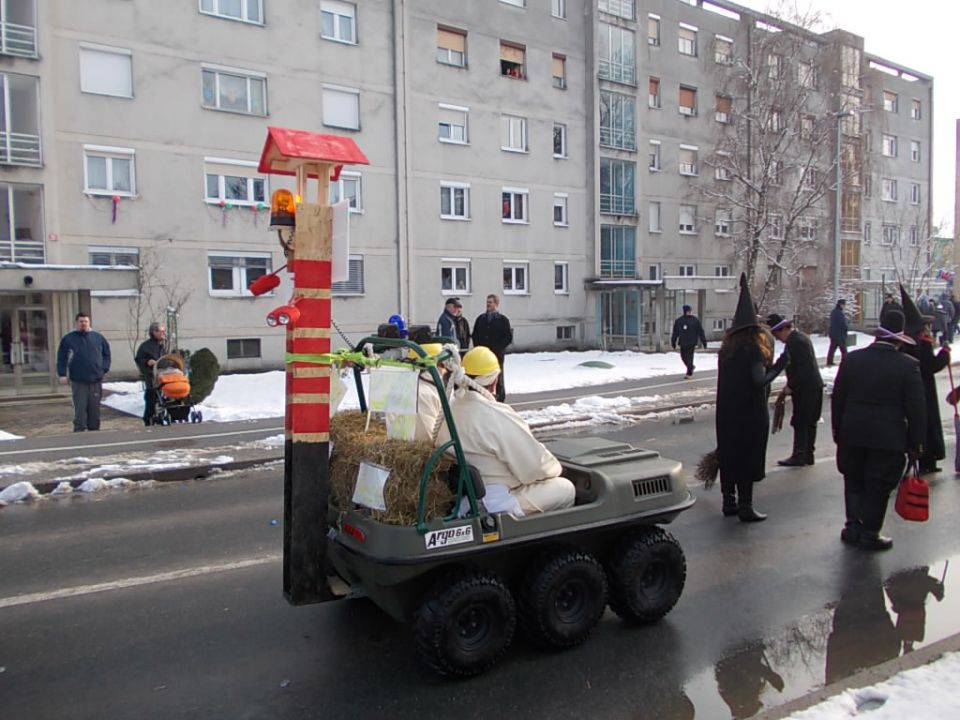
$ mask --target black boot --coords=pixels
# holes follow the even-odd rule
[[[739,507],[735,493],[724,493],[723,495],[722,514],[728,517],[738,515]]]
[[[737,483],[739,497],[738,516],[741,522],[759,522],[766,519],[768,515],[754,511],[752,502],[753,492],[753,482],[749,481]]]
[[[880,535],[876,532],[861,531],[858,543],[858,547],[863,550],[872,551],[883,551],[891,549],[893,545],[893,539]]]
[[[794,428],[793,445],[793,449],[790,457],[778,461],[778,465],[789,467],[802,466],[807,464],[806,459],[807,445],[805,428],[798,425]]]

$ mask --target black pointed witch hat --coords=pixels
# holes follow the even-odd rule
[[[753,302],[745,273],[741,273],[740,280],[740,293],[730,332],[734,332],[751,327],[758,327],[756,307]]]
[[[903,312],[905,320],[904,332],[908,334],[915,334],[920,333],[923,329],[924,324],[932,322],[934,318],[928,315],[922,315],[915,303],[901,283],[900,285],[901,303],[903,307]]]

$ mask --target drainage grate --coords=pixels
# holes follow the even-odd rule
[[[671,492],[671,485],[669,476],[663,476],[659,477],[633,481],[633,487],[635,499],[645,498],[653,495],[668,494]]]

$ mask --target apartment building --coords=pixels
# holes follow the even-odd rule
[[[349,199],[351,234],[350,279],[334,287],[334,341],[355,340],[398,311],[412,323],[435,324],[446,296],[459,296],[470,319],[483,311],[485,294],[496,291],[516,330],[516,349],[582,346],[658,347],[681,304],[694,304],[709,330],[720,332],[730,314],[737,266],[734,210],[704,193],[705,185],[724,182],[715,163],[718,134],[733,117],[741,98],[721,94],[762,17],[734,5],[655,0],[407,0],[319,1],[221,0],[48,2],[0,0],[0,75],[4,99],[0,143],[6,223],[0,230],[0,388],[51,387],[56,343],[82,308],[113,344],[116,374],[133,372],[132,353],[150,319],[174,318],[181,347],[212,349],[227,370],[281,367],[284,335],[263,321],[291,290],[287,280],[270,296],[253,298],[246,289],[252,280],[283,265],[282,250],[268,230],[270,192],[290,181],[256,172],[268,125],[348,135],[363,149],[371,165],[346,169],[331,189],[331,200]],[[900,113],[861,112],[853,143],[891,133],[901,137],[896,166],[876,150],[875,181],[897,179],[903,209],[929,209],[931,79],[858,55],[849,94],[868,104],[886,92],[898,92]],[[830,267],[832,200],[822,199],[816,233],[824,252],[810,266]],[[861,232],[882,228],[890,201],[860,202]],[[837,37],[812,37],[809,60],[841,58]],[[883,263],[869,256],[866,248],[849,266],[868,258],[873,280]],[[845,241],[860,240],[852,221],[843,225]],[[910,177],[920,184],[919,206],[911,201]],[[862,39],[844,33],[845,43],[862,50]],[[906,115],[915,99],[921,102],[919,119]],[[834,76],[821,69],[827,96]],[[919,162],[911,161],[912,141],[919,143]]]

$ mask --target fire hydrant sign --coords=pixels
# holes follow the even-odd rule
[[[358,472],[357,481],[352,499],[354,503],[376,510],[387,511],[384,496],[384,489],[390,474],[390,469],[377,465],[361,462]]]

